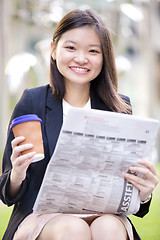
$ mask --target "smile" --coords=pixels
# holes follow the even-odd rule
[[[70,67],[70,69],[76,72],[84,73],[85,71],[85,73],[91,71],[89,69],[80,67]]]

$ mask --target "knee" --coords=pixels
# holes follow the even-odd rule
[[[64,217],[65,224],[64,222],[64,228],[69,234],[75,236],[82,235],[86,236],[89,231],[89,227],[87,223],[85,221],[78,217],[73,217],[74,216],[70,217],[66,217],[66,221]]]
[[[91,240],[89,227],[86,222],[81,219],[77,217],[70,216],[64,215],[60,215],[62,216],[58,216],[49,221],[42,231],[41,236],[43,235],[42,239],[46,239],[61,240],[75,240],[73,239],[82,240]],[[39,239],[41,240],[41,238],[37,238]],[[45,237],[48,236],[47,238]]]
[[[111,214],[107,214],[94,220],[90,227],[92,232],[92,235],[96,235],[98,233],[96,232],[101,232],[102,235],[109,236],[118,232],[118,233],[122,232],[125,236],[126,235],[126,231],[124,226],[122,222],[117,218],[113,215]]]

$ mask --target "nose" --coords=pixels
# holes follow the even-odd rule
[[[85,58],[85,56],[81,54],[81,55],[76,56],[74,59],[75,62],[81,65],[88,63],[88,60],[86,56]]]

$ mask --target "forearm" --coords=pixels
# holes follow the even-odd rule
[[[15,198],[18,193],[20,190],[22,183],[22,181],[18,181],[18,179],[16,179],[16,177],[13,171],[11,171],[10,179],[9,190],[9,194],[11,198]]]

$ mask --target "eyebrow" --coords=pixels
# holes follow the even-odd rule
[[[63,43],[65,44],[68,43],[72,43],[77,45],[77,43],[71,40],[67,40]],[[101,48],[101,45],[99,44],[91,44],[88,46],[93,47],[97,47]]]

